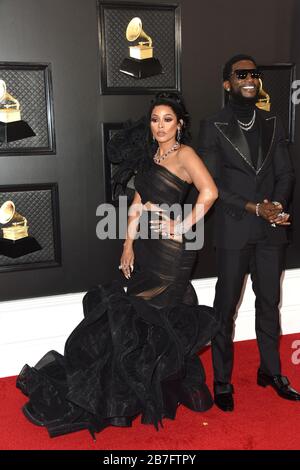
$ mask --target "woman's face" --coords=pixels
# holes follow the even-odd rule
[[[177,117],[175,113],[171,107],[166,105],[159,105],[154,107],[151,116],[150,126],[153,137],[157,140],[158,143],[163,143],[176,140],[176,135],[177,131],[181,126],[177,119]]]

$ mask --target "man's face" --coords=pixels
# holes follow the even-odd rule
[[[259,79],[251,76],[251,71],[256,71],[256,66],[252,61],[248,60],[241,60],[232,65],[232,72],[228,80],[224,81],[224,88],[232,94],[239,98],[240,98],[254,102],[257,100],[259,89]],[[246,76],[243,78],[243,71]],[[246,71],[250,71],[247,74]]]

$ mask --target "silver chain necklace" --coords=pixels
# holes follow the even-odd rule
[[[241,129],[245,131],[249,131],[253,126],[255,122],[256,118],[256,111],[255,109],[253,115],[251,119],[248,123],[244,123],[238,120],[238,123]]]
[[[160,157],[159,152],[159,146],[153,158],[154,162],[158,164],[162,161],[165,160],[170,153],[175,151],[176,150],[180,147],[180,143],[178,142],[175,143],[175,144],[162,155]]]

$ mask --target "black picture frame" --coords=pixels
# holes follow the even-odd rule
[[[98,1],[100,68],[100,93],[105,94],[153,94],[159,91],[181,91],[181,10],[180,5],[176,4],[114,3]],[[134,44],[127,41],[125,34],[128,23],[133,17],[140,17],[143,24],[143,29],[153,40],[154,56],[161,64],[163,73],[143,78],[137,78],[120,72],[119,68],[123,60],[128,57],[128,46]]]
[[[286,143],[294,143],[295,125],[295,104],[292,99],[293,90],[292,85],[296,77],[296,67],[294,63],[279,63],[281,64],[263,65],[258,65],[258,67],[262,72],[262,76],[263,90],[270,95],[271,108],[271,112],[279,115],[282,121],[286,136]],[[226,104],[228,100],[228,93],[224,92],[224,103]]]
[[[114,205],[118,206],[118,197],[114,196],[113,185],[113,176],[119,165],[111,163],[108,158],[107,144],[112,137],[114,133],[124,128],[124,123],[118,122],[110,123],[101,123],[102,145],[102,151],[104,162],[103,169],[105,189],[105,201]],[[132,199],[135,191],[134,186],[134,175],[128,183],[126,190],[125,195],[128,199],[129,204]]]
[[[61,246],[58,183],[45,183],[43,184],[34,184],[14,185],[0,186],[0,206],[7,200],[13,200],[17,212],[26,217],[28,221],[29,231],[29,235],[35,239],[41,247],[41,249],[15,258],[4,255],[2,252],[3,245],[0,245],[0,272],[20,271],[36,269],[57,267],[61,265]],[[1,234],[2,239],[2,230],[0,230]]]
[[[286,140],[289,144],[294,142],[295,124],[295,104],[293,103],[292,96],[293,91],[292,84],[296,77],[296,67],[294,63],[283,63],[285,64],[262,65],[259,66],[263,73],[262,77],[263,85],[263,89],[270,95],[271,107],[271,111],[280,116],[286,133]]]
[[[0,62],[0,78],[6,81],[7,91],[19,101],[21,106],[21,119],[27,122],[34,132],[34,136],[10,142],[4,141],[0,142],[0,156],[17,155],[31,155],[56,154],[56,149],[54,119],[51,63]]]

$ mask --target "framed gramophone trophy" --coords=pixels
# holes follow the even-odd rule
[[[53,104],[51,64],[16,62],[0,62],[0,157],[12,155],[39,155],[55,153],[55,138]]]
[[[127,74],[135,78],[140,79],[148,77],[162,73],[162,67],[159,60],[153,56],[153,50],[152,39],[142,30],[142,20],[138,17],[134,17],[129,23],[126,30],[126,39],[131,42],[142,39],[143,38],[147,40],[143,41],[139,41],[135,46],[129,46],[129,53],[130,57],[124,59],[120,67],[120,72]]]
[[[296,68],[294,63],[279,63],[281,64],[265,65],[260,65],[259,67],[262,71],[263,90],[261,90],[259,98],[267,100],[267,97],[262,96],[264,91],[270,96],[270,111],[280,116],[284,129],[286,137],[286,141],[291,144],[294,140],[295,130],[295,104],[292,98],[293,89],[292,85],[296,77]],[[258,102],[256,106],[260,106]]]
[[[36,134],[27,122],[21,119],[21,115],[20,104],[18,100],[8,93],[6,84],[4,80],[0,79],[0,142],[10,142],[23,139],[30,137],[37,135]]]
[[[103,2],[98,0],[99,22],[99,51],[101,64],[100,68],[101,78],[100,82],[102,94],[152,94],[159,91],[180,91],[181,87],[181,14],[180,5],[172,4],[131,3]]]
[[[61,265],[61,250],[58,183],[43,183],[41,184],[29,184],[0,186],[0,272],[16,271],[55,267]]]
[[[1,231],[2,233],[0,239],[0,254],[12,258],[16,258],[41,249],[40,245],[35,238],[29,235],[29,228],[26,217],[17,212],[13,201],[9,200],[3,203],[0,208],[0,225],[2,225]]]

